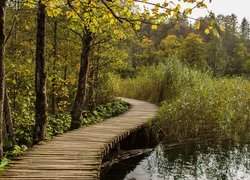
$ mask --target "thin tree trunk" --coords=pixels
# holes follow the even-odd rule
[[[86,90],[86,79],[88,67],[88,60],[90,49],[92,38],[92,34],[90,31],[86,30],[86,31],[83,38],[82,39],[82,46],[81,63],[79,76],[78,83],[78,88],[74,103],[72,113],[72,118],[71,125],[70,129],[76,129],[80,127],[81,125],[81,113],[83,108],[85,92]]]
[[[13,110],[16,111],[16,100],[17,94],[16,96],[17,92],[16,84],[14,84],[13,87]],[[18,82],[17,78],[17,74],[15,72],[14,77],[15,81]]]
[[[99,80],[100,64],[100,57],[98,57],[100,56],[96,57],[95,62],[94,79],[94,88],[97,89],[98,89],[99,83],[100,85]],[[96,98],[100,97],[98,90],[97,92],[96,90],[94,98],[95,106],[98,105],[99,105],[98,99]],[[98,55],[100,52],[100,47],[98,47]]]
[[[12,144],[12,145],[16,144],[15,135],[13,124],[11,113],[11,108],[9,102],[8,92],[7,91],[5,87],[5,91],[4,95],[5,93],[4,102],[4,121],[6,134],[6,138],[9,140],[11,140]]]
[[[37,32],[36,53],[36,59],[35,80],[35,89],[36,93],[35,112],[36,110],[35,119],[35,123],[33,139],[33,144],[37,144],[40,141],[44,139],[45,133],[46,123],[47,117],[46,113],[47,107],[46,103],[47,99],[46,94],[46,84],[45,63],[44,55],[45,43],[45,5],[43,5],[40,0],[38,5],[37,24]]]
[[[95,76],[94,63],[94,59],[92,59],[91,63],[90,61],[89,71],[89,75],[88,79],[89,83],[87,84],[89,84],[88,97],[87,104],[88,102],[88,108],[90,111],[94,110],[95,106],[94,90],[95,86],[95,78],[94,74]]]
[[[4,102],[5,81],[5,66],[4,62],[5,46],[5,32],[4,34],[5,26],[6,8],[6,6],[7,0],[1,0],[0,3],[0,160],[3,156],[3,124],[4,120],[3,116]]]
[[[56,115],[57,113],[57,106],[56,91],[55,86],[56,86],[55,82],[56,84],[56,79],[57,78],[53,77],[52,82],[52,94],[51,111],[52,115]],[[53,65],[53,72],[55,77],[56,73],[56,68],[57,52],[57,22],[55,19],[54,26],[54,38],[53,36],[54,42],[53,46],[54,50],[53,55],[54,60]]]

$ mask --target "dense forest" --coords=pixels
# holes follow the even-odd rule
[[[0,102],[1,106],[0,129],[0,157],[17,155],[24,150],[41,141],[63,132],[78,128],[82,125],[98,122],[105,118],[121,113],[128,108],[125,102],[114,100],[116,96],[132,97],[147,100],[159,104],[161,108],[158,114],[158,119],[171,141],[183,141],[190,138],[205,137],[240,139],[249,140],[250,114],[250,24],[246,18],[239,20],[236,15],[217,15],[213,14],[190,21],[187,15],[180,14],[180,9],[178,5],[168,9],[168,3],[162,6],[156,5],[153,9],[154,18],[147,12],[143,13],[138,11],[134,1],[62,1],[17,1],[1,1],[0,24],[0,40],[1,46],[0,67]],[[205,7],[202,1],[189,1],[197,8]],[[158,11],[159,8],[166,9],[166,16]],[[186,14],[191,14],[191,9],[186,9]]]

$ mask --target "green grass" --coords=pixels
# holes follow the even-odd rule
[[[142,99],[161,104],[161,107],[158,113],[158,119],[167,136],[170,141],[177,141],[179,142],[195,138],[213,138],[217,140],[229,138],[235,141],[245,140],[249,142],[250,138],[249,130],[250,126],[250,82],[243,78],[238,77],[232,78],[223,77],[219,78],[214,78],[207,72],[202,72],[188,67],[180,63],[179,59],[171,58],[164,64],[141,69],[139,74],[135,79],[120,80],[120,92],[118,88],[118,95]]]

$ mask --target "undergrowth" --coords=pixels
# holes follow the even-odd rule
[[[108,118],[118,115],[128,110],[129,108],[129,104],[121,100],[118,100],[111,102],[104,105],[100,105],[95,108],[95,110],[91,111],[84,111],[83,114],[82,123],[83,125],[87,125],[97,123],[103,121]]]
[[[27,118],[26,120],[15,118],[16,122],[16,138],[17,144],[12,147],[12,149],[8,149],[8,142],[5,142],[5,156],[0,163],[0,169],[2,169],[9,164],[10,160],[11,159],[18,156],[30,147],[32,146],[32,141],[34,118]],[[83,116],[82,121],[82,125],[88,125],[96,123],[103,121],[108,118],[118,115],[124,112],[129,109],[129,104],[119,99],[118,99],[109,103],[102,105],[97,106],[94,111],[83,111],[82,116]],[[55,116],[49,115],[47,124],[46,129],[46,139],[50,139],[54,136],[58,134],[64,133],[70,129],[70,125],[71,119],[70,113],[66,113],[64,114],[59,114]]]
[[[97,106],[93,111],[91,111],[83,110],[82,115],[82,123],[83,125],[87,125],[95,123],[102,121],[107,118],[121,114],[121,113],[126,111],[129,107],[127,103],[123,101],[118,99],[106,104]],[[60,134],[69,130],[70,128],[71,117],[70,113],[67,113],[63,114],[59,114],[55,116],[49,115],[47,120],[48,120],[46,128],[46,139],[49,139],[54,136],[58,134]],[[34,119],[30,118],[31,119],[26,119],[25,122],[20,119],[16,119],[16,132],[17,132],[16,136],[17,144],[22,145],[28,146],[28,147],[32,145],[32,138]]]

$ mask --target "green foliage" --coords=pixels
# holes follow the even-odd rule
[[[15,145],[13,149],[13,150],[8,153],[7,154],[8,157],[16,157],[20,155],[29,148],[26,148],[28,147],[24,145],[18,146],[20,145]]]
[[[158,51],[158,55],[161,60],[163,60],[167,58],[172,56],[176,56],[179,52],[180,54],[180,47],[181,45],[179,41],[175,35],[168,35],[167,37],[162,40],[159,46],[160,50]]]
[[[98,78],[98,82],[97,86],[95,90],[95,95],[96,105],[99,105],[104,104],[110,102],[114,100],[115,89],[117,88],[117,85],[115,80],[117,79],[117,75],[111,72],[107,72],[106,69],[103,73],[102,71],[100,75]]]
[[[235,75],[242,75],[244,73],[248,74],[247,73],[247,69],[244,68],[248,65],[247,64],[248,54],[246,46],[242,43],[241,42],[237,42],[235,47],[233,51],[233,57],[231,57],[229,62],[228,65],[228,74]]]
[[[1,162],[0,163],[0,170],[2,170],[7,166],[9,166],[7,165],[11,162],[10,159],[6,158],[2,158]]]
[[[85,125],[87,125],[97,123],[103,121],[107,118],[109,118],[120,114],[128,110],[129,106],[127,103],[118,99],[110,103],[108,103],[104,105],[100,105],[95,108],[95,110],[91,111],[84,111],[83,114],[82,124]]]
[[[18,116],[17,114],[13,114],[15,115],[14,117],[16,137],[17,144],[22,145],[27,145],[29,148],[32,144],[33,133],[34,121],[34,117],[35,117],[34,113],[29,111],[25,111],[24,116]]]
[[[169,136],[178,141],[181,141],[193,138],[203,138],[212,137],[216,139],[227,138],[231,138],[236,141],[241,140],[250,136],[247,129],[250,121],[250,116],[249,112],[250,104],[249,94],[250,83],[240,78],[234,79],[229,79],[223,78],[217,79],[213,79],[209,76],[205,77],[197,76],[193,79],[194,87],[188,87],[180,97],[170,103],[163,102],[162,107],[159,113],[159,118],[164,125],[165,129]]]
[[[22,146],[17,145],[13,145],[15,146],[12,148],[12,150],[6,152],[5,155],[5,156],[9,158],[13,158],[18,156],[22,154],[22,153],[28,149],[29,148],[25,145],[20,145]]]
[[[33,146],[32,145],[33,134],[34,126],[34,119],[35,115],[31,113],[29,115],[27,111],[27,116],[23,117],[20,117],[16,116],[15,119],[15,127],[17,144],[20,145],[25,145],[29,147]],[[48,138],[48,139],[55,135],[62,133],[68,130],[70,125],[71,118],[69,113],[64,113],[66,114],[58,114],[57,116],[49,115],[48,120],[48,122],[46,128],[46,138]]]
[[[190,33],[185,39],[182,44],[181,51],[181,58],[183,62],[192,67],[196,67],[201,69],[205,67],[206,67],[206,63],[204,59],[204,44],[203,40],[199,35],[192,33]]]
[[[104,105],[101,105],[97,106],[95,110],[91,112],[89,111],[83,111],[83,116],[84,118],[82,119],[83,125],[86,125],[95,123],[100,122],[107,118],[114,116],[115,116],[124,112],[129,108],[129,105],[123,101],[119,100],[113,100],[113,101]],[[8,156],[16,156],[22,152],[25,148],[26,146],[30,147],[32,144],[33,133],[34,121],[34,114],[30,114],[30,115],[25,117],[25,119],[16,117],[15,120],[15,124],[16,136],[17,144],[19,145],[14,146],[14,150],[7,152]],[[46,139],[50,139],[54,136],[58,134],[64,133],[70,129],[71,116],[70,113],[63,113],[65,114],[50,115],[48,116],[48,120],[46,128]]]
[[[55,116],[51,115],[48,118],[48,123],[46,127],[46,138],[49,139],[54,136],[58,134],[62,134],[64,132],[68,131],[70,127],[71,117],[69,113],[64,113],[66,114],[59,114]]]
[[[170,141],[184,141],[191,138],[204,138],[211,137],[217,139],[226,138],[230,138],[234,140],[250,140],[250,135],[248,129],[250,125],[250,82],[242,78],[214,78],[208,73],[201,72],[190,68],[184,65],[177,59],[173,58],[167,60],[165,64],[161,64],[151,67],[146,70],[142,69],[137,78],[133,79],[121,80],[120,85],[121,91],[117,92],[121,95],[162,103],[158,115],[161,125]]]
[[[178,60],[173,57],[165,61],[165,64],[161,63],[160,64],[148,67],[142,67],[138,73],[137,77],[133,79],[123,79],[119,82],[116,83],[120,84],[119,89],[117,89],[117,94],[120,96],[125,96],[129,97],[142,99],[153,102],[158,103],[165,100],[173,101],[183,93],[186,87],[182,85],[184,81],[192,87],[192,80],[196,75],[197,71],[193,71],[188,68],[183,68],[183,64]]]
[[[121,79],[117,79],[117,84],[119,84],[118,88],[116,89],[118,96],[123,96],[141,99],[146,100],[153,102],[157,102],[161,101],[162,97],[163,82],[164,74],[163,66],[158,65],[158,67],[154,66],[144,67],[141,68],[136,78]],[[159,68],[159,70],[155,69]]]

